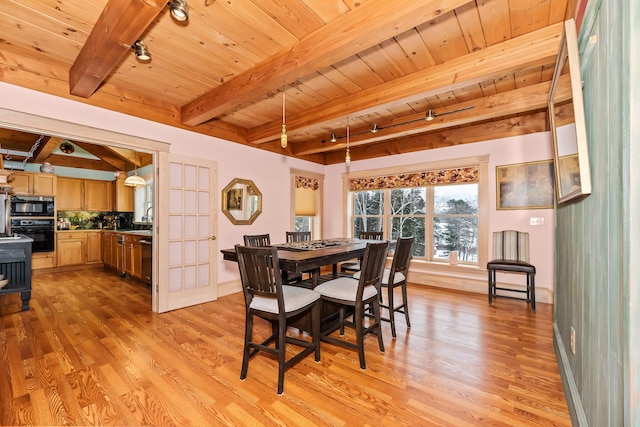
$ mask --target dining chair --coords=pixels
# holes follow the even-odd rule
[[[492,255],[492,260],[487,263],[488,277],[488,295],[489,305],[491,305],[493,300],[499,296],[508,298],[526,300],[531,306],[531,310],[535,312],[535,278],[536,270],[535,266],[529,263],[529,233],[512,230],[502,230],[504,231],[493,232]],[[522,273],[526,274],[526,287],[524,290],[497,286],[496,277],[496,271],[508,273]],[[525,293],[527,297],[523,298],[504,294],[497,295],[498,290],[510,292]]]
[[[287,231],[286,234],[286,241],[287,243],[298,242],[311,241],[311,232],[309,231]]]
[[[252,247],[237,245],[235,247],[244,294],[246,313],[244,347],[240,380],[247,378],[249,360],[261,351],[277,356],[278,363],[278,394],[283,394],[284,372],[311,353],[315,353],[315,361],[320,362],[320,294],[312,290],[296,286],[283,285],[276,247]],[[298,336],[287,336],[287,321],[293,317],[310,312],[312,325],[311,340],[305,340]],[[271,335],[262,342],[256,342],[253,337],[254,315],[271,322]],[[302,349],[287,359],[287,344],[297,345]]]
[[[243,238],[245,246],[256,247],[260,247],[271,246],[270,234],[266,234],[250,235],[244,235]],[[283,271],[283,283],[288,284],[300,281],[303,279],[302,274],[300,273],[288,271]]]
[[[270,234],[260,234],[256,235],[244,235],[243,238],[245,246],[258,247],[271,246],[270,238]]]
[[[397,238],[393,259],[390,268],[385,268],[383,274],[381,285],[382,289],[387,289],[387,305],[381,302],[380,307],[388,310],[389,317],[386,318],[381,316],[381,320],[390,322],[391,326],[392,336],[395,340],[396,336],[395,313],[399,313],[404,314],[407,328],[411,327],[410,323],[407,293],[407,279],[410,262],[412,255],[412,250],[415,237]],[[394,290],[399,287],[401,289],[402,303],[395,306],[394,297]],[[356,272],[353,276],[354,279],[359,279],[361,272]],[[381,292],[380,296],[382,300],[383,295]]]
[[[361,259],[357,259],[359,260],[345,262],[341,264],[340,271],[343,273],[354,273],[360,271],[361,265]],[[358,239],[373,240],[383,240],[383,232],[367,231],[363,231],[358,234]]]
[[[364,336],[370,333],[377,335],[380,352],[384,352],[384,346],[381,328],[380,311],[380,300],[381,284],[389,243],[386,241],[375,243],[368,243],[363,257],[361,274],[358,280],[351,277],[339,277],[320,284],[314,290],[320,294],[323,302],[332,303],[338,306],[339,318],[337,322],[321,332],[320,340],[348,348],[357,350],[361,369],[366,369],[364,349]],[[346,339],[341,339],[331,335],[338,330],[343,337],[345,325],[355,329],[356,339],[355,343]],[[373,319],[365,315],[365,310],[372,307]],[[348,316],[345,315],[348,307],[354,312]],[[367,321],[365,327],[365,316]]]

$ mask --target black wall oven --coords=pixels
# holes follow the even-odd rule
[[[11,217],[37,216],[40,217],[54,217],[55,213],[54,204],[54,197],[23,196],[11,196]]]
[[[55,249],[55,218],[38,218],[32,217],[26,218],[11,218],[11,232],[15,234],[21,234],[33,239],[32,250],[33,253],[42,252],[53,252]]]

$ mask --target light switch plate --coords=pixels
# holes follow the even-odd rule
[[[532,217],[530,219],[530,225],[535,226],[540,225],[544,225],[544,218],[540,218]]]

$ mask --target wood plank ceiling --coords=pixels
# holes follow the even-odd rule
[[[546,102],[564,20],[574,15],[576,0],[189,0],[189,20],[183,24],[172,19],[165,0],[3,0],[0,4],[0,80],[17,85],[262,149],[325,164],[344,162],[348,123],[352,161],[547,130]],[[15,131],[0,133],[1,148],[30,149]],[[136,40],[143,40],[153,57],[149,62],[138,62],[131,48]],[[52,160],[50,144],[60,144],[55,138],[40,146],[33,160]],[[280,145],[284,100],[288,145],[284,150]],[[424,120],[427,110],[435,111],[435,120]],[[374,123],[380,130],[376,133],[369,132]],[[338,137],[336,142],[329,141],[332,133]],[[99,156],[110,156],[103,148]]]

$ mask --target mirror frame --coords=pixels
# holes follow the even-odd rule
[[[591,182],[588,147],[582,90],[576,25],[574,19],[570,19],[565,22],[548,100],[548,111],[552,137],[557,201],[561,203],[591,193]],[[575,143],[578,166],[577,171],[568,171],[562,166],[558,130],[561,126],[556,123],[556,112],[561,108],[556,105],[572,99],[576,139]],[[579,177],[579,186],[572,187],[565,191],[562,182],[576,182]],[[562,73],[567,62],[569,66],[569,76],[565,77]]]
[[[234,178],[222,191],[222,210],[226,217],[235,225],[245,225],[252,224],[262,211],[262,195],[256,185],[252,181],[238,178]],[[251,191],[257,195],[258,199],[257,208],[248,219],[237,219],[230,211],[228,204],[228,192],[239,184],[242,185],[245,192],[247,188],[251,188]],[[244,208],[239,211],[244,213]]]

